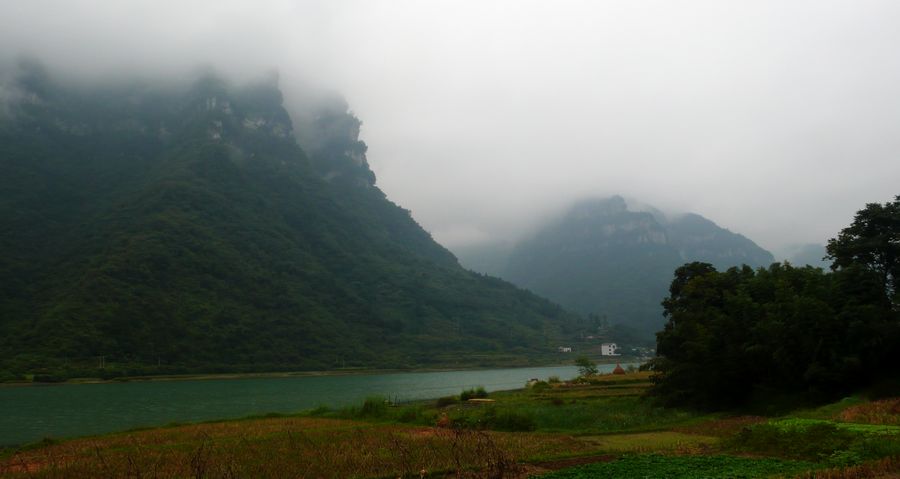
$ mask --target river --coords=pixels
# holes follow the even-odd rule
[[[107,433],[141,427],[159,426],[174,422],[191,422],[242,417],[273,412],[292,413],[321,406],[339,407],[362,402],[366,396],[380,395],[398,401],[436,398],[460,393],[463,389],[482,386],[489,391],[522,388],[529,378],[546,379],[551,376],[569,379],[577,376],[577,368],[572,366],[480,370],[323,376],[269,377],[164,381],[142,381],[115,383],[40,385],[16,387],[0,387],[0,445],[14,445],[32,442],[48,437],[56,439]],[[610,372],[615,365],[598,365],[601,372]]]

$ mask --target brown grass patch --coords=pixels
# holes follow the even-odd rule
[[[458,471],[472,477],[504,470],[509,475],[523,460],[589,454],[593,445],[568,436],[486,432],[381,424],[369,424],[343,420],[297,417],[212,423],[157,429],[74,440],[30,450],[20,451],[0,461],[0,476],[14,478],[93,478],[97,477],[170,478],[235,478],[239,477],[304,478],[418,477],[421,469],[429,472]]]
[[[900,398],[890,398],[852,406],[842,411],[835,416],[835,419],[844,422],[849,422],[879,425],[900,425]]]
[[[552,471],[600,462],[608,462],[614,460],[617,456],[607,454],[597,456],[593,455],[549,461],[545,461],[522,465],[517,474],[510,477],[514,479],[521,478],[529,478],[535,475],[547,473]]]

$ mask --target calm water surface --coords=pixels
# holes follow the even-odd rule
[[[380,395],[401,401],[435,398],[459,393],[463,389],[482,385],[489,391],[521,388],[529,378],[545,379],[554,375],[566,380],[577,376],[577,368],[573,366],[416,373],[399,373],[370,375],[154,381],[120,383],[47,385],[24,387],[0,387],[0,445],[13,445],[36,441],[46,437],[61,438],[99,434],[139,427],[159,426],[172,422],[188,422],[241,417],[272,412],[291,413],[324,405],[336,407],[359,403],[367,396]],[[601,371],[611,371],[615,365],[599,365]]]

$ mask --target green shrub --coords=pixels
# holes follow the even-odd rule
[[[502,409],[492,406],[473,412],[462,412],[451,419],[456,427],[472,429],[487,429],[491,430],[515,432],[532,431],[536,429],[537,425],[534,419],[529,415],[515,411]]]
[[[866,461],[878,459],[886,457],[895,457],[900,456],[900,437],[896,436],[885,437],[881,436],[869,436],[858,441],[850,448],[850,452],[855,454],[860,457],[861,461]]]
[[[7,371],[0,371],[0,383],[5,382],[17,382],[25,380],[24,376]]]
[[[341,410],[338,416],[350,419],[363,418],[385,418],[388,414],[389,403],[387,399],[381,396],[369,396],[365,400],[361,407],[353,406]]]
[[[534,419],[530,416],[526,414],[507,410],[503,410],[493,416],[492,421],[488,422],[487,426],[494,430],[503,431],[517,432],[534,431],[537,427]]]
[[[585,356],[580,356],[575,360],[575,364],[579,370],[579,377],[585,377],[592,376],[598,374],[598,369],[595,363]]]
[[[550,384],[557,384],[561,382],[559,376],[550,376],[547,381]]]
[[[65,378],[49,374],[35,374],[33,377],[33,382],[48,383],[55,383],[64,382]]]
[[[487,398],[488,394],[482,385],[476,388],[465,390],[460,394],[460,400],[465,401],[476,398]]]
[[[840,429],[831,423],[815,423],[800,427],[791,428],[781,427],[777,424],[765,423],[745,428],[736,436],[729,441],[730,446],[739,451],[797,459],[819,461],[823,461],[835,456],[840,451],[847,451],[857,435],[852,432]]]
[[[415,406],[408,406],[403,408],[397,418],[400,422],[407,423],[419,423],[423,422],[426,416],[424,408]]]
[[[360,415],[367,417],[382,417],[386,415],[388,408],[388,402],[384,397],[378,396],[371,396],[366,398],[360,411]]]
[[[437,408],[442,408],[454,404],[458,403],[460,401],[454,396],[447,396],[445,397],[437,398],[436,405]]]
[[[107,368],[99,371],[98,375],[101,379],[106,380],[110,380],[118,377],[127,376],[127,373],[120,370],[111,368]]]
[[[309,410],[307,414],[311,416],[321,416],[331,412],[331,410],[328,406],[322,405],[319,406],[311,410]]]
[[[546,390],[551,387],[550,386],[548,382],[542,381],[538,381],[532,385],[531,390],[534,392],[541,392]]]

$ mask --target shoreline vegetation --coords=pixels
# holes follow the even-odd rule
[[[52,439],[0,452],[0,478],[160,477],[295,477],[299,470],[311,477],[360,477],[441,478],[445,477],[560,478],[614,477],[759,478],[765,477],[824,478],[888,477],[900,472],[900,398],[873,399],[855,395],[824,406],[799,408],[785,414],[766,416],[747,411],[710,413],[660,406],[646,397],[654,372],[637,372],[583,376],[567,382],[550,376],[519,390],[489,392],[476,388],[438,399],[393,403],[382,397],[370,397],[361,404],[339,408],[321,407],[292,414],[268,414],[233,420],[178,424],[59,441]]]
[[[128,382],[163,381],[219,380],[232,379],[310,377],[333,376],[366,375],[465,371],[473,371],[499,369],[520,369],[538,367],[556,367],[575,366],[574,359],[569,361],[543,362],[513,365],[475,366],[470,367],[398,368],[365,368],[361,367],[308,371],[282,371],[260,372],[169,374],[151,375],[119,376],[109,379],[105,379],[98,377],[69,378],[58,381],[45,382],[32,380],[21,380],[0,382],[0,388],[76,384],[104,384]],[[639,364],[644,362],[643,358],[628,356],[617,356],[597,360],[597,364]]]

